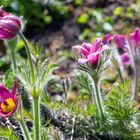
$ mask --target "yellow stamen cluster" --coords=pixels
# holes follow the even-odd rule
[[[15,103],[12,98],[8,98],[7,100],[6,98],[6,102],[7,104],[3,103],[2,102],[0,106],[2,110],[5,114],[6,113],[11,112],[15,107],[16,106]]]

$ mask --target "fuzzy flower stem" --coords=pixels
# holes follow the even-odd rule
[[[134,48],[137,49],[133,52],[136,52],[134,54],[136,55],[133,55],[133,64],[134,62],[133,66],[134,64],[133,69],[134,73],[133,82],[133,87],[131,88],[134,88],[132,94],[133,92],[132,97],[131,99],[133,100],[137,100],[138,93],[139,91],[138,92],[139,82],[139,58],[138,60],[139,56],[139,51],[140,49],[138,48]]]
[[[16,72],[17,65],[16,60],[16,51],[17,45],[18,37],[15,38],[11,40],[5,40],[5,43],[7,47],[9,56],[11,61],[12,68],[15,74]]]
[[[99,94],[101,94],[99,90],[100,90],[99,81],[97,78],[92,77],[92,79],[94,87],[94,93],[95,97],[94,95],[96,103],[96,104],[98,111],[99,114],[102,120],[104,119],[104,116],[102,102],[101,95]]]
[[[39,113],[40,115],[39,110],[39,95],[38,97],[34,97],[33,100],[33,109],[34,123],[34,140],[40,140],[40,118]]]
[[[138,90],[138,75],[139,71],[138,66],[134,66],[136,67],[133,67],[134,72],[134,76],[132,86],[132,91],[133,89],[132,93],[131,100],[135,100],[137,96]]]
[[[13,71],[16,72],[17,65],[16,64],[16,63],[15,50],[12,50],[11,48],[10,53],[10,54],[12,66]]]
[[[126,41],[128,50],[129,52],[132,63],[131,66],[132,64],[133,72],[132,87],[132,93],[130,99],[131,97],[131,101],[135,100],[137,96],[138,92],[138,78],[139,74],[138,76],[139,72],[139,66],[137,66],[137,56],[138,58],[137,54],[136,52],[135,54],[136,50],[131,49],[130,45],[128,41]],[[137,48],[133,46],[132,48]]]
[[[17,119],[20,125],[22,131],[24,135],[25,140],[31,140],[31,138],[27,127],[24,121],[22,111],[23,107],[22,106],[22,101],[21,99],[20,107],[19,114],[17,114]]]
[[[29,47],[28,42],[23,34],[20,32],[19,35],[22,39],[24,42],[26,51],[28,58],[30,66],[31,73],[32,77],[32,82],[36,81],[35,80],[35,76],[34,71],[33,62],[31,56],[31,52]]]
[[[23,122],[23,118],[22,117],[19,121],[21,128],[25,137],[25,140],[31,140],[27,127],[24,121]]]

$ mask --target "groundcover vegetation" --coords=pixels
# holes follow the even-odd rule
[[[0,9],[0,139],[5,140],[7,139],[12,140],[140,140],[140,46],[140,27],[139,14],[140,0],[128,0],[126,1],[114,0],[26,0],[0,0]]]

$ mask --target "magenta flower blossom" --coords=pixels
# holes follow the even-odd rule
[[[131,61],[128,53],[126,52],[120,55],[120,56],[122,63],[122,65],[131,65]]]
[[[120,57],[122,65],[130,65],[131,63],[130,56],[129,55],[129,51],[126,44],[127,37],[123,35],[119,34],[114,36],[114,40],[118,47],[119,49],[120,47],[123,51],[124,52],[120,54]]]
[[[13,39],[17,35],[21,28],[21,21],[19,17],[18,19],[18,17],[8,13],[3,10],[1,6],[0,8],[0,39]]]
[[[18,104],[16,92],[17,86],[16,82],[14,82],[14,84],[12,92],[9,91],[4,85],[5,84],[0,84],[0,116],[4,117],[4,118],[8,117],[14,113],[17,107],[17,103]]]
[[[140,28],[136,28],[130,35],[130,42],[136,46],[134,47],[140,47]]]
[[[76,48],[79,52],[80,53],[82,54],[82,58],[78,59],[78,63],[80,64],[84,64],[84,63],[88,62],[94,67],[92,68],[97,68],[99,64],[100,60],[101,53],[105,50],[110,48],[109,47],[108,45],[104,45],[102,42],[102,39],[101,38],[97,38],[93,43],[94,44],[84,43],[80,46],[80,45],[75,46],[72,48]]]
[[[117,47],[124,49],[126,42],[125,44],[126,37],[124,35],[118,34],[119,35],[115,35],[114,38],[115,43],[119,46]]]

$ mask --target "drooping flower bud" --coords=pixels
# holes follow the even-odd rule
[[[11,92],[2,84],[0,84],[0,116],[4,117],[4,118],[8,117],[14,113],[17,108],[17,104],[18,104],[16,92],[17,86],[16,82],[15,81],[14,86],[12,92]]]
[[[6,39],[11,39],[15,38],[18,33],[21,29],[21,22],[20,18],[14,15],[8,13],[3,10],[1,6],[0,8],[0,38],[1,40]]]

